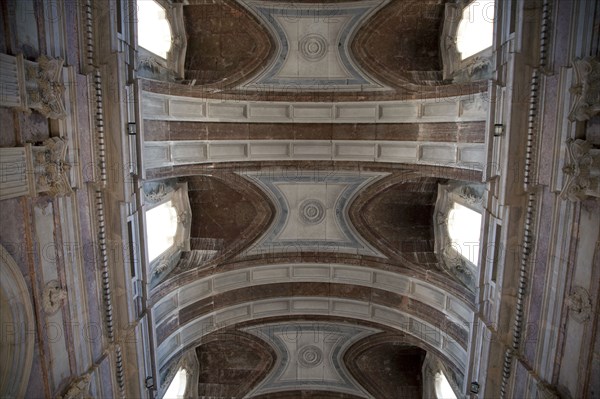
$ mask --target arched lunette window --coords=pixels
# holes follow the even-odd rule
[[[444,79],[460,82],[490,78],[492,69],[491,64],[493,39],[494,35],[495,0],[475,0],[471,1],[461,0],[446,3],[443,31],[440,43],[443,65],[443,73]]]
[[[479,260],[481,245],[481,232],[483,209],[483,200],[484,189],[483,185],[459,182],[453,182],[448,184],[439,186],[434,218],[435,232],[435,251],[441,258],[443,264],[449,273],[455,276],[471,289],[475,289],[476,278],[479,268]]]
[[[189,202],[187,183],[178,183],[171,181],[153,182],[144,184],[145,204],[145,232],[146,250],[148,265],[148,271],[151,278],[151,284],[155,284],[176,265],[183,251],[189,251],[190,241],[191,215],[191,208]]]
[[[187,40],[184,26],[183,13],[183,2],[174,3],[168,0],[136,0],[137,43],[138,57],[138,67],[155,71],[160,76],[166,72],[178,78],[184,78],[184,71],[185,55],[187,47]]]
[[[457,399],[456,395],[453,390],[448,380],[442,371],[438,371],[435,376],[435,393],[437,399]]]
[[[186,389],[188,374],[184,368],[180,368],[175,375],[163,397],[163,399],[184,399]]]
[[[494,14],[494,0],[475,0],[463,8],[462,17],[458,26],[456,37],[457,49],[461,56],[461,60],[466,59],[492,46],[493,38]]]
[[[170,24],[168,22],[165,8],[153,0],[137,0],[138,34],[138,45],[167,60],[167,54],[171,48],[172,42],[172,36]]]
[[[454,202],[449,212],[447,224],[448,232],[452,248],[461,256],[475,266],[479,266],[479,254],[480,234],[482,217],[481,213],[459,203]]]

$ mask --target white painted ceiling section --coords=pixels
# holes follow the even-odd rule
[[[485,121],[489,104],[487,93],[481,93],[459,96],[410,100],[388,101],[326,102],[313,101],[309,102],[245,101],[239,99],[211,99],[168,95],[142,91],[142,117],[147,120],[191,121],[202,122],[274,123],[413,123],[464,122]]]
[[[395,293],[420,301],[444,313],[448,320],[463,328],[470,338],[474,314],[468,303],[438,287],[418,278],[368,267],[338,264],[281,264],[258,266],[208,276],[181,286],[161,299],[152,309],[153,319],[157,326],[178,316],[180,310],[206,298],[241,288],[261,285],[300,282],[324,282],[365,286]],[[340,298],[306,297],[273,298],[236,305],[230,308],[221,309],[201,316],[182,326],[167,337],[160,345],[156,354],[158,368],[164,367],[180,349],[193,345],[204,335],[240,322],[284,315],[316,315],[337,316],[378,323],[407,333],[437,349],[460,370],[465,370],[469,359],[471,339],[465,348],[438,326],[434,326],[416,316],[374,303]]]
[[[156,353],[157,367],[162,368],[182,350],[198,345],[203,336],[239,323],[259,321],[273,317],[284,316],[295,316],[299,317],[320,316],[342,317],[350,320],[376,323],[410,335],[422,342],[425,348],[431,347],[438,351],[438,354],[451,363],[459,370],[468,370],[469,350],[464,348],[440,326],[433,325],[414,315],[386,306],[363,300],[353,300],[338,298],[326,298],[317,296],[299,297],[279,297],[260,300],[253,300],[217,310],[199,317],[182,326],[163,341],[158,347]]]
[[[163,141],[145,142],[143,157],[143,168],[147,170],[158,168],[185,165],[226,162],[259,161],[269,160],[274,161],[312,160],[317,161],[355,161],[412,164],[460,168],[479,171],[483,169],[485,158],[485,143],[475,143],[426,142],[414,141],[382,141],[362,140],[358,141],[330,140],[236,140],[202,141]]]

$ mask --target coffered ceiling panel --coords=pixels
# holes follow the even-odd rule
[[[331,3],[296,3],[270,2],[254,0],[238,0],[246,7],[269,29],[276,41],[277,47],[276,54],[264,71],[242,87],[251,89],[269,88],[273,90],[293,91],[298,90],[324,91],[335,90],[376,90],[386,88],[364,72],[353,60],[350,51],[350,44],[359,26],[378,9],[386,4],[389,0],[371,0],[355,2]]]
[[[248,333],[255,335],[270,344],[277,354],[277,359],[274,367],[270,374],[249,394],[251,396],[274,392],[299,389],[308,390],[320,390],[346,393],[365,398],[373,398],[349,373],[343,361],[344,352],[354,343],[380,331],[370,328],[356,325],[319,322],[305,323],[269,324],[256,326],[244,329]]]
[[[298,171],[274,170],[257,172],[245,172],[241,174],[254,182],[271,198],[276,207],[275,220],[266,233],[249,250],[249,254],[261,254],[275,252],[297,253],[307,251],[353,253],[384,257],[380,252],[363,239],[348,220],[348,209],[354,197],[363,189],[388,173],[368,173],[358,171],[354,172]]]

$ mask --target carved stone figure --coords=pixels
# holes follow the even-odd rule
[[[59,286],[58,281],[54,280],[46,283],[43,293],[43,305],[44,311],[48,314],[53,314],[57,312],[62,305],[63,300],[67,298],[67,291]]]

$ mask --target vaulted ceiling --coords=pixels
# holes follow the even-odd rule
[[[185,81],[174,83],[145,81],[143,89],[163,97],[148,96],[144,127],[145,141],[154,147],[166,146],[172,160],[178,151],[186,152],[182,163],[165,162],[146,171],[148,179],[175,178],[187,182],[192,213],[191,250],[151,293],[155,315],[157,354],[164,375],[174,371],[166,368],[181,351],[195,350],[201,368],[197,377],[198,395],[223,397],[286,398],[420,398],[423,394],[421,369],[427,352],[440,358],[460,383],[465,365],[474,292],[445,272],[434,249],[434,211],[439,185],[451,180],[479,181],[482,173],[450,162],[437,167],[440,148],[448,147],[455,158],[457,145],[480,146],[484,136],[483,108],[463,99],[449,110],[432,99],[433,120],[427,120],[428,113],[418,101],[428,97],[450,97],[483,91],[486,87],[476,84],[461,86],[443,81],[440,42],[446,0],[291,1],[225,0],[211,2],[190,0],[183,8],[187,42]],[[403,161],[375,162],[370,149],[362,150],[365,139],[378,143],[374,154],[385,154],[387,143],[412,143],[418,158],[431,153],[435,161],[409,167]],[[341,123],[336,117],[353,118],[373,114],[376,121],[389,114],[393,119],[378,123]],[[302,141],[299,159],[280,160],[278,154],[293,154],[292,146]],[[234,162],[226,162],[218,151],[236,147]],[[336,101],[353,101],[352,109],[342,116]],[[318,106],[333,104],[326,119]],[[243,103],[262,100],[256,111]],[[383,101],[374,109],[363,101]],[[254,151],[251,146],[260,141],[265,148]],[[347,149],[332,147],[333,142],[345,143]],[[302,122],[302,111],[311,118]]]
[[[381,98],[387,99],[437,95],[444,91],[463,94],[483,90],[477,85],[452,85],[442,79],[442,63],[440,49],[440,40],[444,19],[445,0],[414,0],[392,1],[387,0],[351,1],[299,1],[222,0],[215,2],[192,1],[184,7],[185,24],[188,43],[185,66],[185,79],[203,87],[196,89],[209,93],[236,93],[246,98],[274,96],[279,99],[292,97],[300,101],[310,100],[310,93],[325,92],[319,99],[326,101],[330,98],[350,99]]]

